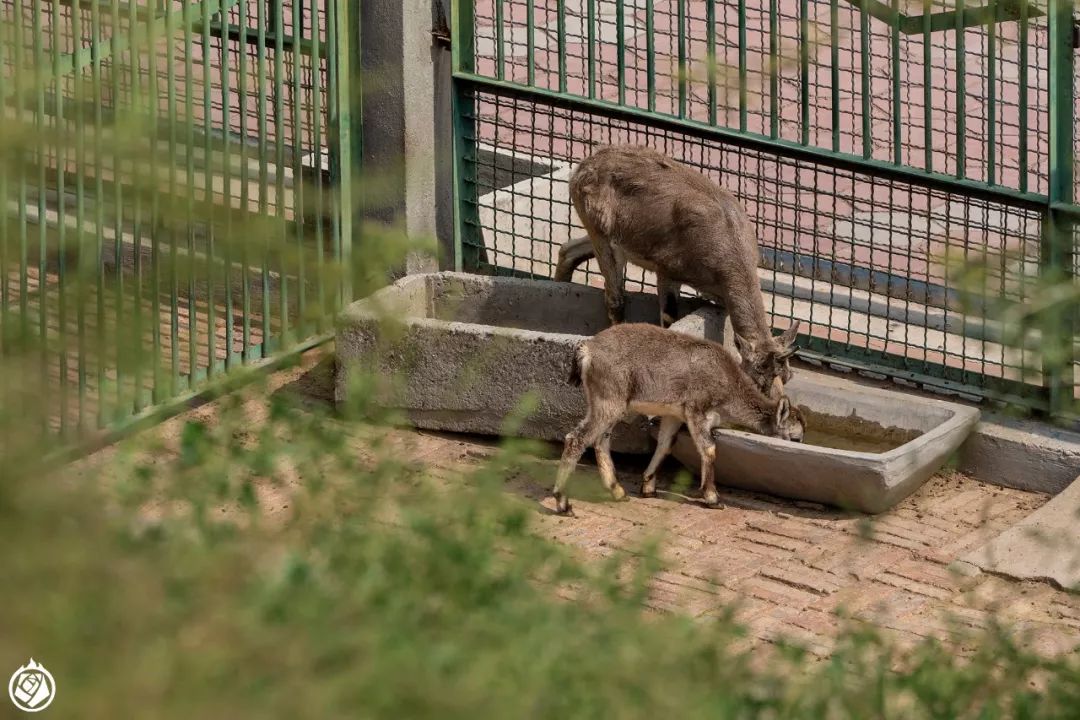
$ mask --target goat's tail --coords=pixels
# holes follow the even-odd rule
[[[568,379],[572,385],[579,386],[582,384],[582,377],[585,364],[587,361],[587,350],[584,344],[580,344],[574,351],[571,364],[571,367]]]

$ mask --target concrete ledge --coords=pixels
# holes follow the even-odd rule
[[[957,470],[980,481],[1011,488],[1055,494],[1067,488],[1080,472],[1080,434],[1056,428],[1043,423],[984,414],[982,421],[960,449]]]

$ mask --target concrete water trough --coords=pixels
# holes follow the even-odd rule
[[[339,317],[336,340],[337,364],[336,401],[347,401],[349,369],[363,364],[387,380],[380,385],[379,404],[402,411],[410,422],[420,428],[494,435],[504,434],[507,418],[514,415],[527,394],[536,404],[514,432],[518,436],[559,442],[585,414],[583,391],[568,382],[573,353],[578,343],[608,326],[602,290],[573,284],[446,272],[408,276],[345,309]],[[613,436],[613,449],[619,452],[649,453],[654,444],[644,417],[620,424]],[[658,302],[654,294],[629,294],[627,321],[659,323]],[[702,306],[701,301],[687,301],[687,310]]]
[[[717,454],[714,468],[720,484],[870,513],[884,512],[916,490],[954,454],[978,423],[979,410],[962,405],[866,385],[829,375],[800,369],[785,390],[806,416],[806,435],[801,445],[736,430],[721,430],[716,433]],[[672,329],[721,342],[724,336],[724,315],[706,307],[675,323]],[[700,456],[684,429],[676,440],[672,454],[691,469],[700,471]]]
[[[380,405],[399,410],[419,428],[494,435],[508,433],[507,419],[517,415],[527,395],[534,403],[511,431],[521,437],[558,441],[585,415],[584,393],[568,381],[574,349],[583,340],[608,326],[602,290],[581,285],[447,272],[408,276],[345,309],[338,319],[336,400],[347,401],[350,369],[362,365],[379,379],[374,395]],[[717,432],[716,474],[722,484],[869,512],[883,512],[919,487],[955,452],[979,420],[977,409],[865,385],[801,369],[788,386],[789,395],[807,414],[807,439],[802,445],[729,429]],[[672,329],[724,342],[724,314],[700,301],[687,299],[680,310],[687,314]],[[613,450],[625,453],[651,453],[654,426],[640,416],[619,424],[613,437]],[[629,294],[627,321],[658,323],[658,303],[654,294]],[[684,431],[673,448],[673,456],[697,471],[698,453]]]

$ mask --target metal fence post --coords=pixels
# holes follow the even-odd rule
[[[475,100],[470,90],[461,83],[455,82],[453,92],[454,150],[454,193],[455,197],[454,270],[471,270],[477,266],[479,244],[477,235],[479,226],[477,205],[478,195],[475,171],[476,143],[474,122],[475,118]],[[471,73],[475,71],[474,0],[453,0],[451,35],[453,73]]]
[[[328,28],[329,40],[334,45],[332,59],[335,77],[331,122],[335,148],[331,153],[332,173],[338,183],[334,219],[337,226],[334,236],[335,259],[341,264],[341,283],[339,301],[342,305],[352,300],[352,247],[359,239],[359,214],[362,204],[353,183],[363,151],[362,138],[362,123],[353,123],[362,117],[362,91],[359,67],[361,27],[359,15],[351,12],[352,0],[334,0],[334,27]]]
[[[1043,224],[1042,263],[1041,282],[1047,284],[1070,283],[1073,275],[1073,213],[1066,207],[1073,202],[1074,162],[1074,38],[1074,0],[1051,0],[1049,8],[1049,53],[1050,169],[1048,195],[1049,205]],[[1055,415],[1070,411],[1074,402],[1073,338],[1076,330],[1075,312],[1058,304],[1045,314],[1043,326],[1043,372],[1049,392],[1050,412]]]

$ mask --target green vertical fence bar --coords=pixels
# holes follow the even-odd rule
[[[901,48],[899,26],[901,15],[900,11],[899,0],[892,0],[891,66],[892,72],[892,103],[891,107],[893,136],[893,162],[898,165],[902,163],[902,118],[901,95]]]
[[[49,408],[51,391],[49,379],[49,356],[48,317],[51,310],[49,303],[48,260],[48,246],[45,197],[46,183],[47,147],[44,136],[45,126],[45,85],[35,89],[34,123],[36,133],[35,148],[36,162],[38,171],[36,180],[37,190],[38,258],[37,262],[39,306],[38,313],[38,332],[40,340],[41,387],[40,406]],[[32,0],[33,66],[37,74],[45,67],[42,28],[43,6],[41,0]],[[48,431],[48,412],[42,412],[43,430]],[[3,214],[6,220],[8,209],[4,207]]]
[[[616,0],[616,30],[618,101],[620,105],[625,105],[626,99],[626,56],[625,33],[625,15],[624,0]],[[565,64],[565,43],[560,43],[560,63]],[[560,0],[560,9],[564,6],[565,0]],[[565,93],[565,86],[561,89]]]
[[[272,0],[257,1],[256,19],[257,27],[256,44],[257,60],[256,64],[258,145],[259,154],[258,173],[259,188],[258,199],[259,220],[264,221],[269,215],[269,161],[267,145],[268,124],[267,117],[268,95],[267,85],[268,79],[266,31],[267,27],[266,3]],[[260,257],[261,307],[261,326],[260,359],[267,356],[272,333],[271,318],[269,269],[268,265],[270,240],[267,236],[259,241]]]
[[[809,21],[808,0],[800,0],[799,15],[799,55],[800,77],[800,96],[801,142],[805,145],[809,144],[810,137],[809,56]]]
[[[646,0],[646,63],[647,85],[647,105],[650,112],[655,112],[656,104],[655,61],[654,16],[654,0]]]
[[[126,304],[125,297],[126,288],[123,267],[123,235],[127,216],[122,189],[124,182],[120,144],[116,131],[124,111],[120,81],[122,64],[120,54],[115,54],[112,63],[110,88],[112,96],[112,127],[113,131],[111,160],[113,168],[113,209],[114,241],[113,250],[114,274],[112,292],[114,296],[115,348],[117,360],[115,397],[116,407],[110,421],[116,421],[130,415],[130,402],[126,386],[130,381],[125,370],[131,371],[131,350],[124,343],[127,324],[124,317]],[[109,19],[114,33],[121,33],[119,0],[109,0]]]
[[[769,136],[775,139],[779,137],[779,66],[780,62],[779,49],[779,29],[778,0],[770,0],[769,9],[769,52],[768,56],[769,98]]]
[[[504,12],[503,8],[504,0],[494,0],[495,6],[495,17],[496,71],[496,77],[501,80],[505,78],[504,71],[505,59],[504,36]],[[560,91],[565,91],[560,87]],[[561,7],[560,3],[560,12],[562,12]]]
[[[59,430],[61,437],[67,437],[70,427],[69,414],[70,410],[69,399],[68,359],[69,338],[67,330],[68,315],[67,230],[65,222],[58,222],[57,227],[57,303],[59,386]],[[56,142],[57,186],[57,197],[66,198],[66,185],[65,180],[68,158],[66,142]],[[63,52],[61,23],[54,21],[52,40],[52,68],[55,77],[59,78]],[[59,131],[64,132],[67,128],[64,112],[64,102],[63,83],[58,80],[54,88],[55,123]],[[52,18],[60,18],[60,0],[52,0]],[[3,192],[3,201],[7,203],[7,193]]]
[[[212,43],[210,31],[211,16],[209,2],[204,1],[201,5],[201,52],[203,84],[202,100],[204,171],[204,199],[206,256],[205,270],[206,274],[207,332],[207,376],[212,379],[218,371],[217,359],[216,266],[217,262],[216,247],[216,210],[214,164],[214,148],[211,140],[212,112],[212,88],[210,58]],[[224,144],[228,144],[227,126],[223,134]],[[227,284],[229,268],[225,266],[225,278]],[[229,198],[227,191],[222,193],[222,200]]]
[[[178,214],[177,210],[179,191],[177,180],[178,137],[177,104],[176,52],[177,30],[175,13],[171,12],[171,3],[165,6],[166,30],[165,42],[166,50],[167,110],[167,138],[168,156],[166,168],[168,175],[168,200],[166,208],[166,235],[168,242],[169,300],[170,366],[169,397],[177,395],[181,389],[180,364],[180,347],[179,290],[180,286],[178,240]]]
[[[535,21],[535,4],[531,2],[526,2],[526,19],[527,39],[526,43],[527,65],[527,83],[531,86],[536,84],[535,71],[535,36],[536,32]],[[593,88],[595,81],[595,60],[591,41],[594,23],[594,0],[589,0],[589,10],[590,14],[589,27],[590,36],[589,57],[589,87],[590,97],[593,97]]]
[[[707,0],[706,19],[707,26],[706,31],[707,52],[708,104],[709,124],[715,126],[718,122],[717,66],[716,37],[716,0]]]
[[[1073,0],[1051,0],[1049,7],[1049,118],[1050,126],[1049,209],[1044,219],[1042,245],[1042,283],[1067,285],[1073,283],[1073,216],[1054,207],[1058,204],[1072,203],[1074,199],[1074,89],[1075,66]],[[1077,328],[1076,311],[1059,303],[1045,313],[1043,325],[1043,369],[1049,393],[1049,407],[1054,414],[1062,414],[1075,411],[1074,390],[1074,338]]]
[[[863,158],[870,158],[872,153],[871,97],[870,30],[869,16],[867,12],[860,10],[860,67],[861,89],[862,152]]]
[[[1019,9],[1018,73],[1019,77],[1018,98],[1018,169],[1019,179],[1018,188],[1020,192],[1027,192],[1028,186],[1028,78],[1029,56],[1028,46],[1029,40],[1029,4],[1021,2]]]
[[[987,28],[987,90],[986,113],[986,182],[991,185],[996,184],[996,163],[997,141],[996,137],[997,87],[997,30],[999,18],[1000,6],[994,4],[992,19]]]
[[[687,88],[688,78],[687,47],[686,0],[678,0],[677,5],[678,41],[678,115],[681,119],[686,117],[687,105]],[[625,51],[622,40],[620,38],[620,57],[622,57]],[[622,11],[620,7],[620,20],[622,17]],[[623,0],[619,0],[619,4],[622,4]]]
[[[306,227],[305,216],[306,212],[302,162],[304,145],[303,134],[303,117],[301,111],[301,81],[302,67],[301,60],[302,54],[298,46],[293,46],[292,51],[292,88],[291,119],[293,131],[292,143],[293,157],[293,219],[295,239],[297,286],[296,298],[297,306],[297,338],[304,338],[309,334],[306,303],[307,289],[305,246]],[[294,0],[292,4],[292,22],[293,34],[300,40],[303,35],[302,4],[299,0]],[[318,152],[316,148],[313,157],[318,158]]]
[[[235,315],[233,281],[234,270],[233,262],[235,243],[233,217],[235,213],[234,202],[231,149],[232,145],[232,64],[229,57],[228,44],[223,38],[221,45],[219,66],[221,82],[222,121],[224,126],[221,163],[223,190],[223,201],[226,205],[224,215],[224,241],[223,245],[225,332],[224,368],[227,373],[233,366],[235,351]],[[229,24],[230,13],[222,11],[219,16],[223,25]]]
[[[162,375],[163,355],[161,332],[161,288],[160,284],[161,248],[161,194],[159,172],[159,117],[160,113],[158,33],[156,15],[162,4],[154,0],[155,13],[147,18],[149,61],[149,95],[147,102],[150,124],[148,130],[150,138],[149,190],[151,194],[149,228],[151,246],[150,261],[150,282],[151,304],[149,322],[151,326],[152,348],[151,369],[153,373],[152,388],[152,399],[155,404],[165,400]]]
[[[9,322],[9,305],[8,301],[9,289],[9,270],[8,249],[9,237],[7,220],[9,213],[8,180],[10,169],[6,162],[0,162],[0,206],[3,220],[0,224],[0,321]],[[0,67],[4,66],[8,48],[8,33],[5,25],[0,24]],[[6,104],[3,98],[7,97],[7,81],[5,72],[0,72],[0,113],[4,110]],[[4,333],[0,331],[0,358],[4,357],[9,349]],[[5,379],[0,377],[0,390],[4,387]]]
[[[359,39],[359,18],[353,15],[352,8],[356,7],[346,0],[336,0],[332,22],[328,30],[332,51],[328,57],[336,58],[336,95],[332,98],[336,114],[337,161],[340,169],[337,208],[334,220],[340,224],[335,236],[334,258],[344,271],[335,303],[339,307],[352,300],[353,249],[360,240],[359,214],[364,201],[353,181],[358,177],[357,166],[363,155],[362,141],[359,122],[363,112],[362,101],[363,96]]]
[[[196,278],[198,273],[195,237],[196,222],[194,202],[195,194],[195,165],[194,66],[194,34],[192,28],[195,21],[191,0],[183,0],[183,20],[184,64],[185,82],[183,90],[184,97],[185,163],[185,177],[186,187],[183,193],[185,202],[184,215],[186,242],[188,255],[186,269],[187,276],[188,342],[188,385],[193,384],[196,372],[202,369],[199,357],[198,308]],[[204,162],[208,162],[210,158],[204,158]]]
[[[596,70],[596,4],[597,0],[587,0],[587,24],[586,37],[588,98],[595,98]],[[529,24],[530,41],[533,33],[533,2],[526,2]],[[530,75],[529,84],[534,85],[534,75]],[[532,50],[530,45],[530,68],[532,68],[531,58]]]
[[[956,177],[961,178],[966,177],[966,94],[965,31],[963,21],[965,4],[964,0],[956,0],[956,28],[955,32],[957,112],[956,135]]]
[[[932,63],[932,41],[931,30],[932,0],[924,0],[923,5],[922,41],[923,45],[923,74],[924,132],[924,164],[927,171],[932,173],[934,164],[933,159],[935,150],[933,139],[933,117],[934,101],[932,89],[933,70]]]
[[[239,142],[240,210],[239,216],[243,222],[250,212],[250,175],[248,159],[247,127],[249,102],[247,46],[242,43],[239,48],[238,79],[239,113]],[[238,269],[241,287],[241,297],[242,345],[241,362],[245,364],[253,359],[249,352],[252,346],[251,325],[251,294],[248,274],[250,250],[247,234],[241,238],[232,237],[237,246],[240,265]],[[247,0],[241,0],[239,4],[239,24],[245,34],[249,28],[248,19]]]
[[[86,243],[84,239],[85,219],[86,132],[84,119],[85,107],[85,96],[82,72],[74,74],[75,140],[75,189],[76,219],[74,237],[77,250],[76,295],[75,311],[77,316],[77,356],[78,394],[76,430],[80,433],[85,430],[85,422],[87,387],[87,368],[86,319],[85,304],[86,300],[87,252]],[[72,12],[72,29],[75,46],[73,50],[81,49],[82,29],[82,7],[73,7]]]
[[[565,0],[557,0],[557,42],[558,64],[558,87],[560,93],[567,93],[567,60],[566,51],[567,47],[566,36],[566,13]],[[621,51],[622,45],[620,41],[619,46]]]
[[[336,251],[340,246],[342,216],[338,199],[331,194],[335,192],[334,184],[342,177],[340,151],[342,143],[340,134],[337,129],[337,99],[339,95],[338,50],[335,41],[335,34],[338,15],[337,0],[330,0],[325,7],[327,28],[326,49],[327,104],[326,111],[329,122],[326,131],[326,139],[332,148],[329,158],[330,186],[319,185],[319,194],[324,196],[321,202],[324,209],[329,208],[331,215],[329,233],[329,242],[332,255],[336,255]],[[327,293],[321,298],[322,306],[321,311],[323,316],[327,316],[334,301],[332,296]],[[325,237],[319,248],[320,258],[320,270],[325,271],[326,251]]]
[[[322,93],[314,91],[311,109],[311,123],[313,135],[313,146],[317,155],[314,192],[315,200],[315,238],[316,242],[315,259],[316,269],[317,329],[320,333],[324,328],[324,319],[327,314],[325,272],[325,233],[324,216],[326,204],[324,181],[322,167],[323,137],[322,119],[323,115],[322,100]],[[312,30],[312,71],[314,79],[321,76],[321,23],[319,19],[318,5],[313,3],[312,8],[313,17]],[[336,96],[336,88],[333,83],[336,76],[331,67],[327,73],[327,89],[329,98]],[[328,16],[327,25],[332,24]]]
[[[747,103],[747,55],[746,0],[738,0],[738,64],[739,86],[739,130],[745,132],[747,128],[747,114],[748,110]]]
[[[830,0],[830,89],[832,140],[832,148],[835,153],[840,151],[840,89],[839,46],[839,15],[838,0]]]
[[[284,20],[280,0],[272,0],[273,15],[274,55],[275,133],[275,202],[277,226],[277,245],[273,250],[271,257],[277,257],[279,314],[279,336],[282,349],[287,347],[290,335],[288,303],[288,281],[289,273],[286,267],[287,223],[285,208],[285,172],[286,168],[285,147],[285,136],[286,121],[284,95],[287,84],[284,72]],[[294,191],[301,178],[294,176]],[[299,49],[294,46],[293,52]]]
[[[103,122],[102,111],[101,2],[91,4],[91,76],[93,111],[93,150],[94,156],[92,165],[95,181],[94,194],[94,231],[95,237],[93,261],[95,281],[96,331],[95,335],[96,395],[97,412],[96,423],[97,428],[105,427],[107,420],[106,365],[108,357],[106,350],[106,331],[104,257],[105,198],[103,176],[104,171],[102,138]]]
[[[473,122],[475,111],[475,99],[462,83],[455,83],[452,97],[455,152],[453,172],[455,193],[454,214],[455,227],[454,240],[455,269],[460,270],[475,268],[476,231],[478,227],[477,206],[477,191],[474,162],[475,156],[475,142]],[[474,40],[475,20],[473,0],[455,0],[452,6],[452,66],[454,72],[471,73],[475,71],[475,44]]]
[[[28,265],[29,258],[28,219],[27,215],[28,199],[26,174],[27,166],[25,151],[21,148],[16,152],[17,158],[14,164],[18,187],[16,195],[17,201],[18,232],[19,300],[18,322],[20,343],[24,343],[29,333],[28,321],[30,313],[29,306],[29,288]],[[17,110],[21,110],[25,95],[24,80],[28,75],[25,58],[25,29],[24,25],[25,11],[24,0],[16,0],[14,5],[16,21],[13,26],[18,35],[14,40],[13,57],[16,94],[15,101]],[[9,209],[5,208],[5,219]]]
[[[146,357],[143,347],[143,304],[144,294],[142,250],[142,202],[140,196],[145,183],[141,158],[132,157],[129,164],[133,191],[130,196],[132,205],[133,273],[132,305],[133,311],[132,332],[134,349],[132,387],[132,411],[138,413],[144,409],[143,374]],[[142,80],[142,62],[138,43],[133,43],[129,51],[130,60],[129,79],[131,87],[130,111],[134,117],[141,117],[143,97],[140,87]],[[129,32],[134,38],[141,33],[136,6],[132,2],[127,9]]]

